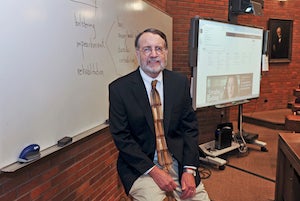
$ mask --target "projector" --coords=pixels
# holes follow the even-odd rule
[[[229,11],[236,14],[249,14],[258,15],[258,16],[262,15],[262,9],[264,6],[264,1],[262,0],[230,0],[229,3]]]

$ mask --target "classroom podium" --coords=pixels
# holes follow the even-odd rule
[[[275,199],[275,201],[300,201],[300,192],[299,194],[300,186],[300,133],[279,133],[278,146],[277,166],[276,175]]]

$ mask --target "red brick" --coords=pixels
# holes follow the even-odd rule
[[[120,200],[121,196],[126,196],[117,174],[116,165],[117,151],[113,143],[110,133],[107,129],[106,131],[97,133],[65,148],[58,152],[35,163],[14,174],[0,174],[0,200],[19,200],[37,199],[33,201],[46,200]],[[300,16],[297,9],[297,1],[288,1],[282,6],[276,1],[265,1],[265,6],[262,16],[246,15],[238,16],[238,23],[252,25],[262,27],[268,30],[268,22],[269,18],[286,19],[290,19],[294,21],[292,51],[292,61],[288,63],[269,64],[269,72],[263,72],[261,82],[261,93],[259,98],[252,100],[244,106],[244,112],[252,112],[266,110],[285,108],[288,102],[295,99],[293,95],[293,89],[300,84],[300,49],[296,47],[300,47],[299,20]],[[190,19],[196,15],[223,21],[227,21],[228,7],[228,0],[145,0],[145,1],[166,12],[173,18],[173,46],[171,47],[173,51],[172,59],[174,70],[191,77],[191,70],[188,63],[189,54],[188,49],[188,36],[190,25]],[[220,110],[213,107],[198,108],[197,112],[200,134],[199,143],[208,141],[214,139],[213,133],[216,126],[216,122],[220,122]],[[225,113],[223,121],[233,120],[237,120],[237,107],[224,108]],[[263,102],[266,98],[269,102]]]

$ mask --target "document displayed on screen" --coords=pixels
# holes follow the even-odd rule
[[[240,101],[259,97],[260,89],[261,62],[262,54],[263,30],[258,28],[232,24],[210,20],[200,19],[199,22],[197,66],[193,76],[196,80],[194,84],[196,94],[194,94],[194,103],[196,108]]]

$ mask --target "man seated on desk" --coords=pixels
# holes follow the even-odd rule
[[[165,69],[167,62],[168,44],[165,34],[158,30],[154,29],[147,29],[136,36],[135,45],[137,58],[139,65],[137,70],[116,80],[109,85],[109,97],[110,105],[109,109],[110,127],[111,132],[116,145],[119,151],[119,155],[117,165],[118,172],[126,192],[135,200],[140,201],[160,201],[168,197],[169,200],[186,200],[209,201],[209,198],[200,179],[198,169],[199,165],[198,130],[197,118],[191,104],[189,82],[187,77]],[[151,86],[152,82],[157,86]]]

